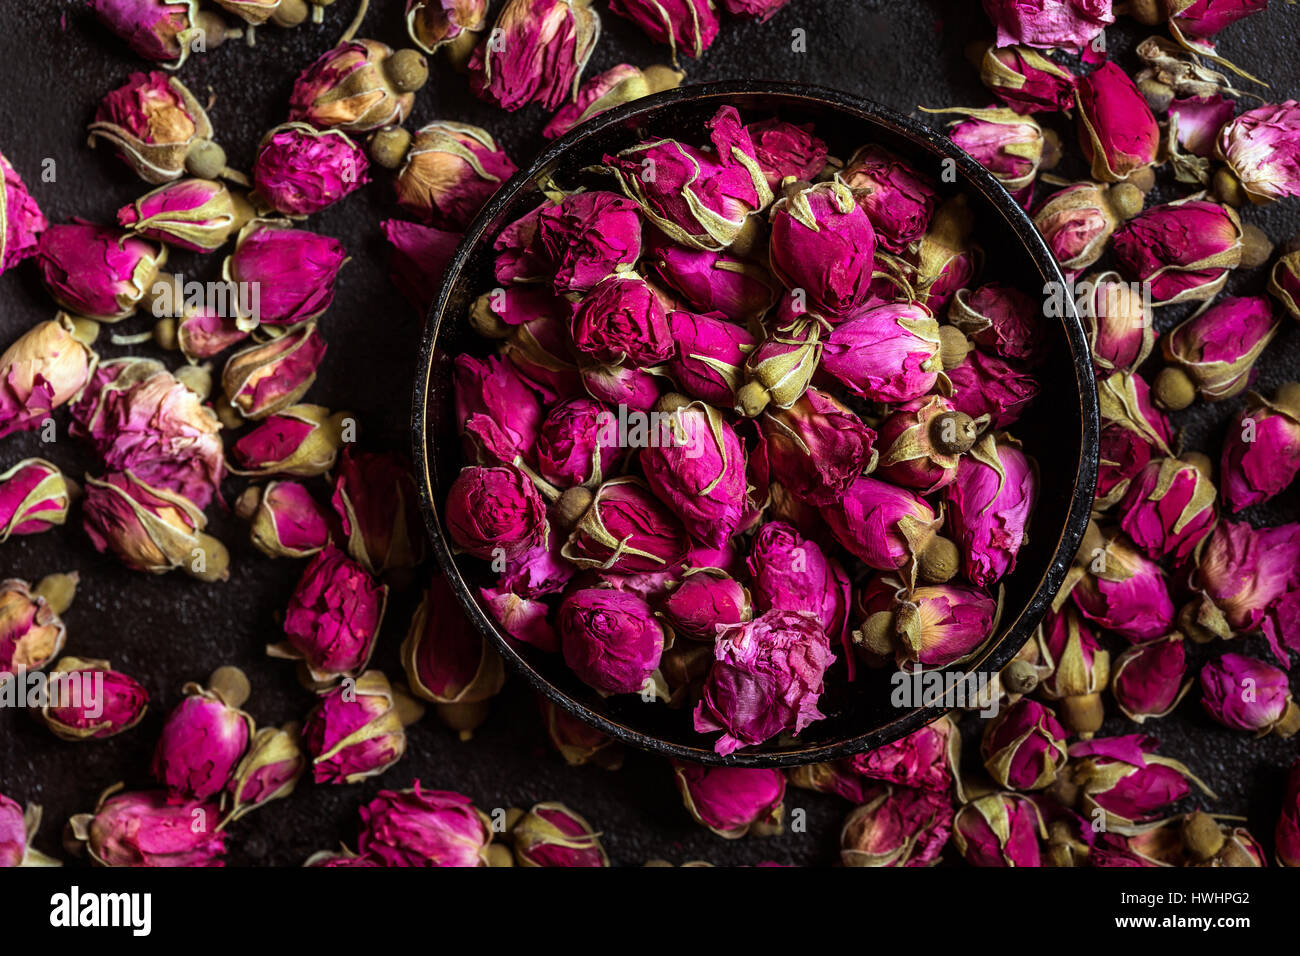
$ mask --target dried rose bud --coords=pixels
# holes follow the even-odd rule
[[[781,831],[786,785],[785,775],[779,770],[770,768],[709,767],[697,764],[673,761],[676,784],[687,811],[696,822],[725,839],[738,839],[748,834],[771,835]]]
[[[108,469],[127,472],[151,486],[180,494],[202,510],[220,495],[220,483],[226,471],[219,419],[202,398],[166,370],[162,364],[151,359],[125,358],[101,363],[80,398],[72,407],[72,434],[88,439]]]
[[[1039,392],[1039,386],[1035,377],[1022,367],[975,348],[968,352],[960,364],[944,371],[954,390],[949,400],[954,411],[963,414],[975,421],[988,417],[993,428],[1006,428],[1018,421],[1024,411],[1036,398]]]
[[[239,35],[238,31],[229,31],[218,16],[186,0],[93,0],[93,7],[100,23],[126,42],[133,52],[144,59],[166,64],[169,69],[178,69],[185,62],[192,51],[218,47],[227,37]]]
[[[43,459],[29,458],[0,474],[0,544],[11,536],[36,534],[65,523],[74,488],[55,465]]]
[[[257,476],[280,475],[307,477],[324,474],[332,469],[342,442],[344,430],[352,420],[347,412],[331,413],[320,405],[293,405],[267,417],[254,429],[243,435],[232,448],[235,459],[247,470],[240,473]]]
[[[1187,663],[1185,642],[1181,633],[1176,631],[1162,638],[1135,646],[1125,651],[1115,662],[1111,684],[1113,695],[1122,712],[1131,720],[1142,724],[1146,719],[1166,716],[1175,708],[1192,684],[1187,678]]]
[[[1068,69],[1029,47],[989,45],[983,53],[979,66],[982,81],[1000,99],[1013,109],[1020,113],[1054,112],[1065,110],[1073,101],[1076,78]]]
[[[265,727],[259,728],[251,741],[247,753],[233,772],[228,788],[232,805],[223,821],[223,826],[274,800],[289,797],[307,768],[307,758],[304,753],[298,724],[291,722],[281,728]]]
[[[830,763],[805,764],[787,769],[787,778],[790,785],[815,792],[831,794],[857,805],[868,802],[878,790],[879,784],[856,774],[845,761]]]
[[[563,319],[548,314],[531,319],[508,332],[506,340],[501,347],[501,353],[548,403],[582,391],[582,380],[574,360],[567,312]]]
[[[293,325],[317,318],[332,304],[337,274],[347,259],[343,245],[333,238],[290,227],[282,220],[253,220],[239,233],[235,249],[223,263],[223,275],[226,280],[257,291],[247,302],[241,293],[237,307],[241,327],[250,330],[260,325]]]
[[[583,366],[580,373],[581,386],[590,396],[607,405],[624,406],[631,410],[650,413],[660,397],[661,392],[657,379],[651,373],[624,365],[607,365],[595,364]],[[616,416],[610,424],[617,425]]]
[[[1149,301],[1145,301],[1142,294],[1112,270],[1088,276],[1079,286],[1082,300],[1079,311],[1088,339],[1094,367],[1100,377],[1117,371],[1134,372],[1151,353],[1155,340],[1153,312]]]
[[[588,588],[571,592],[559,608],[556,625],[561,637],[565,662],[583,682],[603,693],[614,694],[643,692],[659,664],[665,642],[665,634],[646,602],[634,594],[610,588]]]
[[[558,138],[579,125],[616,107],[655,93],[677,88],[685,77],[684,73],[666,66],[656,65],[643,69],[624,63],[616,66],[590,79],[582,84],[573,102],[562,105],[542,131],[547,140]]]
[[[223,398],[244,418],[257,420],[265,418],[295,404],[313,384],[318,368],[327,348],[314,321],[292,327],[283,334],[262,344],[255,344],[237,352],[228,359],[222,373]]]
[[[0,179],[3,192],[0,203],[0,273],[35,254],[39,243],[39,234],[47,228],[49,224],[36,202],[30,195],[21,177],[5,157],[0,153]]]
[[[512,112],[534,101],[549,111],[554,111],[566,101],[576,99],[584,70],[600,37],[601,25],[599,15],[589,0],[508,0],[497,15],[492,31],[474,50],[468,64],[471,88],[478,97]]]
[[[223,314],[225,310],[218,307],[201,306],[182,318],[163,317],[154,328],[154,340],[163,348],[177,347],[192,364],[199,364],[205,359],[212,358],[247,339],[249,332],[239,328],[238,317]]]
[[[140,177],[153,185],[181,178],[184,174],[212,180],[225,173],[226,159],[223,149],[212,141],[213,129],[205,109],[178,78],[159,72],[131,74],[126,84],[103,97],[89,128],[91,146],[99,139],[105,140]]]
[[[610,7],[612,12],[633,22],[653,41],[669,45],[675,63],[678,51],[697,59],[711,46],[719,31],[719,22],[712,0],[611,0]]]
[[[1292,767],[1287,777],[1281,810],[1275,832],[1276,861],[1279,865],[1289,867],[1300,867],[1300,759]]]
[[[448,121],[436,121],[421,128],[414,136],[394,181],[399,205],[422,221],[450,230],[463,230],[497,189],[516,172],[516,166],[487,131],[472,125]]]
[[[552,536],[545,545],[533,549],[516,558],[506,561],[497,583],[513,593],[532,598],[563,592],[578,571],[560,553],[562,543],[557,536]]]
[[[383,790],[360,810],[362,823],[358,845],[361,854],[376,859],[386,866],[431,866],[472,867],[489,865],[489,847],[493,834],[491,821],[463,795],[450,791],[422,790],[417,780],[412,789],[401,791]]]
[[[416,509],[417,496],[409,462],[404,457],[394,454],[355,452],[350,444],[344,449],[335,476],[335,488],[331,503],[340,520],[348,554],[371,573],[380,576],[393,569],[412,568],[423,559],[425,538]]]
[[[1121,537],[1105,535],[1093,525],[1085,537],[1070,576],[1076,581],[1068,593],[1083,616],[1104,628],[1115,632],[1134,643],[1157,638],[1169,632],[1173,619],[1174,611],[1164,571]],[[1063,588],[1054,605],[1059,610],[1067,589]]]
[[[1130,77],[1115,63],[1109,61],[1078,80],[1074,100],[1079,109],[1079,126],[1080,144],[1085,160],[1090,161],[1092,178],[1102,182],[1117,182],[1155,163],[1160,144],[1159,128],[1147,102]]]
[[[917,587],[908,591],[898,579],[888,578],[881,581],[882,590],[895,594],[887,609],[869,614],[861,629],[852,636],[869,661],[885,657],[892,648],[898,667],[906,670],[908,663],[937,669],[967,660],[991,637],[998,613],[998,604],[981,590],[964,585],[945,584]]]
[[[858,396],[873,401],[897,403],[919,398],[933,389],[941,369],[939,326],[929,309],[919,304],[893,304],[869,308],[835,327],[826,340],[820,367]]]
[[[1173,441],[1172,430],[1166,417],[1152,402],[1151,390],[1144,379],[1136,373],[1117,372],[1098,384],[1099,409],[1104,431],[1119,429],[1127,432],[1155,451],[1171,456]]]
[[[854,413],[826,392],[810,388],[788,409],[765,409],[758,419],[762,433],[762,443],[773,478],[778,481],[798,500],[817,506],[828,506],[839,500],[858,476],[871,470],[878,453],[872,448],[877,436]]]
[[[221,811],[216,803],[174,798],[165,789],[118,792],[123,785],[117,784],[102,793],[94,813],[73,815],[68,822],[72,839],[86,844],[88,854],[95,864],[108,867],[224,867],[225,833],[217,827]]]
[[[445,48],[453,63],[460,63],[467,57],[479,34],[487,28],[489,0],[407,0],[405,13],[408,34],[415,45],[427,55]]]
[[[4,678],[17,672],[41,670],[61,651],[66,639],[66,629],[60,616],[71,601],[56,603],[58,597],[53,590],[54,580],[44,579],[34,589],[25,581],[11,578],[0,582],[0,686],[7,682]],[[77,579],[75,572],[68,580],[75,586]]]
[[[1145,198],[1136,187],[1126,183],[1107,188],[1090,182],[1083,182],[1068,186],[1047,197],[1034,209],[1033,218],[1036,226],[1044,236],[1052,252],[1064,270],[1072,273],[1088,268],[1100,259],[1113,234],[1125,220],[1139,214]]]
[[[734,323],[746,323],[762,316],[777,300],[777,285],[767,270],[750,261],[726,254],[683,247],[656,235],[647,236],[648,265],[653,274],[682,296],[706,318],[717,312]],[[737,328],[733,335],[744,335],[743,342],[752,343],[752,337],[743,329]],[[678,353],[684,356],[687,350],[684,346]],[[695,315],[684,311],[681,315]]]
[[[708,123],[713,151],[707,152],[670,139],[645,142],[604,159],[607,166],[617,178],[624,193],[640,204],[644,217],[673,241],[698,249],[716,251],[745,244],[752,236],[751,216],[769,205],[773,196],[758,161],[754,144],[734,107],[724,106]],[[737,247],[737,254],[747,250]]]
[[[746,622],[752,619],[754,609],[749,590],[725,572],[717,569],[701,568],[687,571],[681,580],[662,601],[663,613],[676,634],[711,642],[719,625],[729,626]]]
[[[60,862],[36,850],[31,844],[41,822],[42,807],[30,803],[26,809],[4,794],[0,794],[0,869],[16,867],[59,866]]]
[[[1268,290],[1283,305],[1293,318],[1300,319],[1300,251],[1288,253],[1279,257],[1270,273]]]
[[[1188,301],[1210,300],[1223,288],[1229,271],[1240,265],[1243,247],[1241,223],[1233,209],[1200,199],[1188,198],[1148,208],[1118,230],[1113,237],[1113,248],[1120,271],[1131,279],[1151,283],[1152,304],[1159,306]]]
[[[770,215],[771,229],[769,252],[772,270],[788,289],[802,291],[805,308],[833,323],[842,321],[861,311],[869,298],[875,247],[875,233],[870,221],[847,187],[837,182],[823,182],[786,194],[773,205]]]
[[[1217,493],[1210,476],[1211,464],[1203,454],[1189,453],[1180,459],[1165,458],[1152,462],[1136,475],[1120,504],[1122,528],[1137,546],[1153,559],[1171,556],[1178,562],[1184,561],[1212,529],[1218,517],[1216,503]]]
[[[255,547],[269,557],[305,558],[316,554],[333,540],[332,514],[319,504],[308,489],[295,481],[271,481],[264,487],[251,486],[237,501],[235,509],[239,516],[250,522],[250,538]]]
[[[672,354],[674,346],[664,309],[648,284],[637,276],[615,274],[598,283],[583,299],[573,317],[572,329],[574,346],[595,361],[611,365],[627,361],[639,366],[653,365],[663,361]]]
[[[338,129],[352,133],[365,132],[389,125],[400,125],[408,115],[414,102],[414,92],[425,84],[429,72],[424,57],[415,50],[405,49],[395,52],[385,44],[371,40],[350,40],[341,43],[321,55],[296,78],[290,100],[289,120],[307,123],[319,129]]]
[[[777,190],[784,180],[810,182],[819,176],[826,167],[828,150],[825,142],[813,134],[813,124],[797,125],[772,118],[748,125],[747,129],[755,146],[756,155],[770,189]]]
[[[874,473],[890,482],[928,494],[946,487],[956,479],[961,455],[970,450],[987,419],[978,422],[964,413],[957,412],[949,401],[941,396],[933,395],[912,400],[899,406],[880,424],[878,440],[881,447],[878,464]]]
[[[574,717],[548,699],[538,694],[538,700],[550,742],[569,766],[579,766],[592,763],[610,770],[616,770],[621,767],[623,759],[622,750],[617,742]]]
[[[1263,735],[1271,731],[1281,737],[1288,738],[1300,730],[1300,709],[1292,698],[1286,673],[1264,662],[1238,654],[1228,653],[1203,665],[1200,675],[1203,708],[1210,717],[1227,727]]]
[[[1280,319],[1274,316],[1271,304],[1266,297],[1225,297],[1177,326],[1162,340],[1162,349],[1170,364],[1154,382],[1155,400],[1165,408],[1177,410],[1188,406],[1196,395],[1207,401],[1218,401],[1235,396],[1247,387],[1256,361],[1279,330]]]
[[[1267,104],[1245,112],[1228,122],[1218,135],[1217,155],[1226,162],[1231,175],[1252,204],[1265,204],[1289,197],[1300,196],[1300,102],[1289,100],[1279,104]]]
[[[112,670],[109,662],[100,660],[85,660],[71,656],[60,659],[50,672],[51,695],[41,706],[41,717],[53,734],[62,740],[73,741],[107,738],[131,729],[143,718],[148,702],[148,694],[140,684],[128,675]]]
[[[1096,513],[1104,512],[1118,503],[1127,491],[1133,477],[1151,461],[1153,449],[1139,434],[1117,424],[1107,424],[1102,428],[1099,440],[1099,472],[1093,508]]]
[[[302,729],[302,742],[311,755],[312,774],[314,783],[355,783],[383,772],[400,760],[406,749],[406,738],[395,694],[388,681],[380,671],[370,670],[321,695],[320,702],[307,718]]]
[[[1280,386],[1272,401],[1251,393],[1249,404],[1238,414],[1229,428],[1221,456],[1221,489],[1224,502],[1233,512],[1268,500],[1286,489],[1300,471],[1300,384],[1292,382]]]
[[[412,222],[392,219],[380,222],[385,235],[392,248],[390,260],[390,279],[423,318],[431,306],[443,274],[461,240],[461,235]]]
[[[957,292],[948,311],[948,322],[964,333],[970,341],[1007,359],[1024,361],[1034,365],[1044,355],[1046,344],[1042,337],[1041,320],[1042,306],[1026,294],[1015,288],[992,282],[973,291],[964,289]]]
[[[1104,709],[1100,694],[1107,686],[1110,673],[1110,655],[1100,645],[1092,631],[1082,623],[1073,609],[1067,608],[1058,611],[1049,611],[1040,625],[1038,636],[1052,665],[1051,672],[1041,680],[1042,695],[1051,700],[1058,701],[1061,720],[1070,730],[1086,738],[1099,730],[1104,719]]]
[[[615,470],[625,450],[610,438],[610,426],[616,422],[615,413],[600,402],[584,398],[573,398],[553,406],[548,412],[532,445],[536,452],[542,477],[562,489],[581,484],[596,487]]]
[[[610,865],[608,857],[600,843],[598,835],[584,818],[560,802],[543,802],[535,805],[515,822],[509,832],[517,864],[522,867],[606,867]]]
[[[1214,794],[1179,761],[1156,754],[1157,739],[1139,734],[1082,741],[1070,746],[1069,780],[1078,791],[1079,810],[1096,824],[1103,823],[1106,829],[1118,830],[1151,820],[1189,793],[1189,779],[1213,799]]]
[[[553,281],[557,293],[587,293],[609,276],[630,270],[640,257],[642,227],[636,204],[617,194],[606,191],[593,190],[569,195],[558,202],[544,204],[538,214],[535,248],[544,261],[543,273]]]
[[[920,240],[930,226],[938,199],[937,189],[933,181],[884,148],[874,144],[858,149],[838,175],[838,179],[850,188],[857,203],[865,212],[874,230],[876,240],[881,248],[893,253],[901,253]]]
[[[960,735],[952,718],[945,716],[895,741],[848,759],[853,773],[863,778],[882,781],[904,787],[946,793],[954,781],[960,749]]]
[[[146,238],[196,252],[209,252],[218,248],[251,217],[252,213],[245,200],[232,194],[223,182],[207,179],[180,179],[162,185],[117,211],[117,220],[120,225]]]
[[[213,673],[209,681],[211,690],[191,682],[182,689],[186,697],[166,717],[154,754],[151,771],[158,781],[166,786],[171,796],[202,800],[222,792],[247,749],[255,727],[253,719],[239,708],[248,697],[248,680],[238,668],[224,667]]]
[[[343,552],[331,545],[315,556],[301,575],[285,612],[284,629],[288,643],[268,646],[270,656],[302,660],[309,676],[319,685],[341,677],[355,677],[363,671],[370,658],[385,610],[389,588],[375,582],[360,565],[348,559]]]
[[[783,732],[798,733],[811,723],[824,717],[816,705],[823,690],[823,675],[834,659],[826,633],[811,613],[771,610],[749,622],[719,629],[715,646],[715,659],[694,714],[694,729],[700,733],[724,732],[714,745],[715,751],[724,756],[743,746],[757,745]]]
[[[845,640],[849,601],[849,578],[838,562],[828,559],[816,542],[803,538],[791,525],[771,520],[760,527],[754,537],[751,551],[746,563],[756,610],[761,614],[771,609],[812,612],[829,638]]]
[[[956,481],[946,487],[945,498],[949,506],[949,524],[953,537],[963,551],[963,572],[969,580],[982,587],[989,587],[1015,568],[1017,555],[1027,536],[1027,527],[1038,496],[1037,463],[1021,451],[1019,443],[1006,434],[989,434],[979,441],[959,462]]]
[[[713,405],[730,408],[735,402],[735,394],[744,383],[744,369],[747,357],[755,347],[754,337],[743,327],[716,317],[677,310],[667,313],[669,334],[678,345],[667,366],[670,373],[684,393]]]
[[[102,481],[88,476],[85,499],[82,507],[84,528],[93,545],[100,553],[111,552],[132,569],[159,574],[178,568],[197,579],[211,582],[227,580],[230,555],[220,541],[204,532],[206,521],[198,506],[182,494],[149,484],[129,471],[109,473]]]
[[[690,546],[689,537],[679,518],[656,497],[645,483],[634,477],[620,477],[605,482],[596,492],[590,506],[581,517],[563,548],[562,555],[580,568],[594,568],[617,573],[672,571],[682,565]]]
[[[841,831],[841,861],[844,866],[863,867],[932,866],[936,864],[950,836],[953,819],[953,808],[946,794],[885,784],[876,786],[846,820]]]
[[[1066,732],[1049,708],[1029,698],[1021,698],[984,725],[981,750],[985,768],[1000,787],[1018,790],[1039,790],[1052,785],[1066,760]]]
[[[78,315],[106,322],[115,322],[134,314],[142,299],[152,286],[160,268],[166,262],[166,249],[110,228],[86,223],[52,225],[41,237],[37,260],[46,288],[59,304]]]
[[[878,570],[893,571],[918,561],[936,539],[942,521],[926,501],[911,491],[865,475],[856,479],[839,502],[822,508],[821,514],[839,543],[869,566]]]
[[[1295,568],[1300,559],[1300,525],[1290,524],[1257,529],[1246,523],[1221,520],[1197,551],[1189,583],[1197,598],[1183,613],[1180,623],[1189,636],[1201,642],[1217,637],[1228,639],[1235,633],[1249,632],[1260,626],[1269,607],[1296,584]]]
[[[1046,829],[1036,804],[1030,798],[1017,794],[996,792],[978,798],[957,809],[952,828],[954,844],[967,862],[976,867],[1038,867],[1042,865],[1039,837],[1046,838]]]
[[[1115,22],[1110,0],[984,0],[984,10],[997,29],[997,46],[1023,45],[1043,49],[1061,47],[1078,52],[1102,35],[1106,27]]]
[[[980,109],[954,108],[937,111],[958,113],[968,118],[951,122],[949,136],[953,143],[970,154],[1015,196],[1031,188],[1040,169],[1055,166],[1055,160],[1046,144],[1044,131],[1034,119],[1005,107]]]
[[[764,340],[757,345],[747,358],[745,368],[746,382],[736,393],[735,410],[747,417],[756,417],[770,404],[782,408],[791,408],[805,392],[818,369],[823,352],[821,324],[815,317],[806,316],[788,325],[781,321],[776,328],[768,328]],[[788,294],[782,306],[789,302]]]
[[[547,604],[539,600],[522,597],[508,590],[500,588],[480,588],[479,593],[493,618],[508,636],[548,652],[554,653],[560,651],[560,640],[550,621],[551,609]]]
[[[252,178],[257,194],[276,211],[288,216],[303,217],[327,208],[369,181],[369,162],[363,150],[353,144],[347,134],[339,130],[319,131],[305,123],[293,122],[280,125],[268,131],[260,142],[252,170]]]
[[[457,548],[486,561],[500,556],[509,561],[548,541],[549,529],[544,504],[535,486],[525,473],[515,467],[506,465],[494,467],[467,467],[461,471],[448,492],[446,518],[449,532]]]

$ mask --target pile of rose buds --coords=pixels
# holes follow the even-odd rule
[[[851,683],[862,668],[942,669],[974,656],[997,627],[1001,586],[1031,528],[1039,475],[1010,431],[1035,398],[1046,345],[1041,291],[984,281],[979,226],[963,197],[877,144],[834,158],[813,126],[721,109],[698,138],[637,143],[605,159],[601,187],[556,193],[495,237],[496,281],[468,311],[483,347],[454,359],[454,389],[466,463],[443,510],[461,562],[482,572],[481,599],[510,638],[559,657],[595,692],[677,709],[719,753],[784,741],[818,721],[827,682]],[[593,0],[407,0],[408,50],[357,37],[368,5],[358,1],[342,38],[302,71],[247,169],[231,169],[217,128],[179,74],[188,58],[234,38],[325,19],[328,0],[94,0],[97,21],[160,71],[133,73],[99,102],[89,144],[125,163],[144,182],[139,198],[98,222],[49,223],[13,165],[1,154],[0,273],[24,262],[51,294],[53,316],[0,346],[0,436],[65,428],[92,452],[92,471],[75,480],[45,458],[0,459],[0,541],[78,522],[93,548],[138,571],[228,582],[230,553],[206,528],[211,508],[233,510],[265,558],[304,562],[269,656],[294,662],[305,691],[300,722],[259,727],[248,678],[230,665],[182,688],[153,747],[152,790],[107,786],[94,809],[57,823],[65,851],[104,866],[219,866],[259,808],[308,785],[351,785],[396,768],[425,709],[468,741],[506,681],[505,667],[428,560],[407,461],[364,444],[356,416],[306,399],[328,350],[323,323],[349,252],[307,222],[379,176],[405,217],[384,221],[394,284],[423,315],[465,227],[517,168],[488,130],[446,119],[404,129],[435,54],[467,74],[466,91],[509,112],[540,104],[552,138],[615,106],[682,83],[681,59],[702,57],[730,16],[768,20],[789,0],[609,0],[608,11],[639,26],[669,62],[584,76],[602,24]],[[756,839],[784,829],[789,785],[847,801],[840,853],[844,866],[927,866],[959,857],[976,866],[1265,866],[1266,852],[1237,819],[1213,816],[1213,789],[1147,731],[1192,694],[1211,719],[1248,737],[1300,731],[1287,671],[1300,648],[1300,523],[1260,527],[1239,514],[1292,489],[1300,466],[1300,383],[1254,392],[1255,368],[1300,309],[1300,241],[1280,247],[1251,222],[1251,208],[1300,196],[1300,103],[1278,102],[1216,47],[1219,34],[1268,0],[1145,0],[1126,13],[1156,33],[1137,45],[1134,76],[1107,59],[1104,30],[1118,18],[1110,0],[983,0],[995,38],[970,50],[991,97],[983,106],[950,108],[950,134],[1029,211],[1072,284],[1098,376],[1102,427],[1094,522],[1051,612],[991,689],[978,748],[961,746],[977,711],[956,712],[870,753],[789,770],[665,763],[690,818],[723,840]],[[360,807],[355,838],[304,861],[311,866],[609,866],[598,829],[562,802],[483,810],[459,792],[423,789],[415,768]],[[25,581],[9,570],[0,585],[0,699],[49,686],[36,714],[55,740],[81,744],[137,732],[157,681],[79,656],[63,621],[80,581],[75,570]],[[565,763],[619,769],[621,745],[541,698],[539,726]],[[39,810],[0,794],[0,866],[59,865]],[[371,666],[391,592],[424,588],[400,649],[401,680]],[[1198,402],[1231,402],[1234,414],[1221,447],[1190,450],[1177,430],[1178,413]],[[167,267],[169,250],[217,258],[228,299],[196,298]],[[1300,760],[1287,775],[1272,859],[1300,867]],[[1221,641],[1258,634],[1274,660],[1223,650]],[[1236,270],[1258,274],[1258,295],[1223,294]],[[1144,725],[1100,737],[1104,718]],[[114,354],[140,344],[160,357]]]

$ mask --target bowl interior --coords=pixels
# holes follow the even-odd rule
[[[795,738],[782,738],[720,759],[712,749],[712,739],[692,731],[689,709],[676,710],[629,695],[603,698],[579,682],[560,658],[503,637],[477,595],[494,578],[486,562],[451,554],[441,512],[447,488],[465,462],[457,432],[451,378],[451,357],[462,352],[486,355],[493,345],[470,330],[465,313],[477,295],[494,287],[492,240],[502,228],[543,201],[539,185],[550,179],[567,189],[577,186],[616,189],[611,178],[584,171],[609,154],[649,137],[673,137],[694,143],[707,142],[704,123],[723,105],[735,105],[747,122],[776,115],[790,122],[813,124],[834,155],[844,159],[866,143],[882,144],[933,177],[948,195],[966,192],[976,219],[976,239],[987,252],[979,282],[1004,281],[1038,298],[1048,284],[1064,282],[1055,263],[1032,224],[994,179],[944,136],[893,112],[834,91],[779,85],[730,84],[677,90],[641,100],[589,122],[547,149],[533,166],[506,185],[472,225],[447,272],[428,320],[415,395],[414,438],[417,474],[426,521],[444,571],[475,624],[494,641],[508,661],[553,701],[597,728],[635,746],[699,762],[775,766],[831,759],[883,745],[938,717],[947,707],[896,707],[891,704],[891,670],[859,669],[856,682],[830,681],[820,707],[828,715]],[[1012,431],[1041,467],[1041,498],[1015,571],[1005,578],[1005,603],[997,634],[961,672],[996,672],[1019,651],[1059,587],[1086,524],[1096,476],[1096,393],[1083,333],[1071,306],[1061,318],[1044,317],[1050,357],[1037,374],[1043,393]]]

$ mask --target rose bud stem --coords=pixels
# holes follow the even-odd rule
[[[953,455],[964,454],[974,445],[979,433],[979,429],[974,419],[966,413],[958,411],[943,412],[932,420],[930,428],[930,440],[934,446],[945,454]]]
[[[1071,810],[1077,809],[1079,805],[1080,789],[1067,772],[1059,775],[1049,788],[1044,793],[1065,808]]]
[[[1300,732],[1300,707],[1292,699],[1288,704],[1287,708],[1280,720],[1273,726],[1272,732],[1280,738],[1287,739]]]
[[[1183,820],[1181,826],[1181,833],[1184,844],[1192,857],[1197,860],[1203,862],[1213,859],[1221,850],[1225,842],[1221,827],[1210,815],[1202,811],[1196,811],[1187,815]]]
[[[185,162],[186,169],[192,176],[203,179],[215,179],[221,177],[227,170],[227,159],[224,149],[212,140],[200,139],[194,142],[186,153]]]
[[[239,518],[246,521],[251,520],[256,513],[262,497],[263,488],[255,485],[246,489],[235,502],[234,511]]]
[[[586,512],[594,499],[593,492],[584,486],[578,485],[566,490],[555,504],[553,514],[553,521],[556,528],[566,534],[576,525]]]
[[[389,169],[398,169],[404,162],[412,142],[412,134],[401,126],[391,126],[377,130],[370,138],[368,145],[369,155],[376,164]]]
[[[514,861],[513,856],[509,848],[502,844],[494,844],[489,845],[486,849],[487,859],[487,863],[489,867],[514,867]]]
[[[248,699],[251,692],[251,685],[245,673],[238,667],[231,665],[225,665],[214,670],[210,676],[207,685],[209,689],[220,694],[224,703],[230,708],[240,708]]]
[[[192,562],[183,566],[186,572],[197,579],[210,583],[218,582],[225,579],[229,566],[229,554],[225,546],[216,538],[205,533],[200,533],[194,536],[198,550],[202,552],[203,558],[202,570],[194,570],[195,564]]]
[[[62,616],[72,604],[80,577],[76,572],[51,574],[42,579],[33,590],[34,594],[44,599],[55,614]]]
[[[1243,228],[1242,240],[1243,244],[1241,267],[1248,269],[1257,268],[1264,265],[1271,259],[1274,249],[1274,245],[1265,232],[1254,224],[1246,224]]]
[[[942,584],[952,579],[960,568],[961,555],[956,543],[945,537],[936,534],[916,556],[918,580],[928,584]]]
[[[1100,693],[1064,697],[1059,701],[1061,722],[1068,728],[1079,735],[1083,739],[1090,739],[1102,726],[1104,719],[1104,708]]]
[[[383,61],[382,68],[385,75],[394,89],[400,93],[415,92],[424,86],[428,79],[428,65],[423,55],[411,48],[404,48],[397,51]]]
[[[236,409],[227,402],[217,402],[216,407],[216,414],[224,429],[234,431],[243,428],[248,422]]]
[[[961,365],[967,354],[974,348],[963,332],[954,326],[942,324],[939,328],[940,346],[940,358],[944,369],[954,369]]]
[[[1157,376],[1152,386],[1153,397],[1157,405],[1166,410],[1177,411],[1189,407],[1196,398],[1196,388],[1191,379],[1183,369],[1171,366],[1163,369]]]
[[[1010,694],[1026,695],[1032,692],[1038,686],[1038,676],[1033,664],[1023,660],[1012,660],[1001,673],[1001,683]]]
[[[516,458],[512,464],[525,474],[533,483],[539,492],[548,502],[555,503],[561,498],[562,492],[552,484],[548,482],[523,462],[522,458]]]

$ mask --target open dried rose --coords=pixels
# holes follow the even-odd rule
[[[1195,596],[1192,603],[1184,609],[1180,624],[1193,639],[1204,642],[1217,637],[1228,639],[1235,633],[1249,632],[1260,626],[1270,606],[1300,582],[1295,571],[1300,558],[1300,525],[1289,524],[1257,529],[1245,522],[1235,522],[1224,519],[1220,521],[1197,550],[1189,584]]]
[[[55,319],[38,323],[11,344],[0,356],[0,438],[19,430],[39,428],[54,410],[80,394],[97,365],[98,355],[78,339],[78,327],[68,315],[60,313]]]
[[[1263,204],[1300,195],[1300,102],[1289,100],[1279,104],[1268,104],[1246,111],[1226,124],[1218,135],[1217,154],[1223,159],[1242,190],[1252,203]]]

